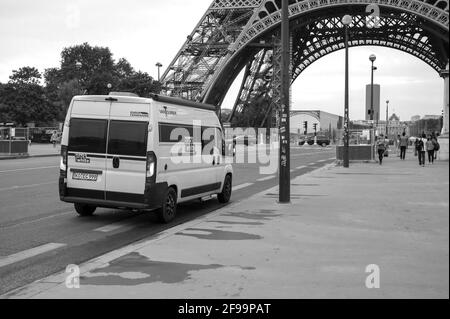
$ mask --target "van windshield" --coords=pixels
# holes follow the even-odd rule
[[[69,139],[69,152],[79,152],[86,153],[105,154],[106,152],[106,143],[107,127],[108,123],[107,120],[78,119],[77,119],[72,119],[70,124]]]

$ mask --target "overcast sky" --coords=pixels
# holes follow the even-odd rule
[[[42,72],[47,68],[59,66],[61,50],[65,47],[87,42],[92,45],[110,47],[115,59],[123,57],[129,60],[135,69],[147,72],[157,78],[156,62],[161,62],[166,67],[173,59],[190,33],[208,8],[213,0],[129,0],[125,1],[101,0],[92,1],[84,0],[73,1],[69,0],[0,0],[0,82],[7,82],[12,70],[25,66],[35,66]],[[433,69],[420,60],[403,52],[377,47],[361,47],[350,49],[351,59],[351,119],[364,119],[365,95],[365,85],[370,83],[370,68],[369,55],[374,53],[378,56],[376,80],[382,87],[382,101],[390,100],[392,109],[404,120],[409,120],[414,115],[442,114],[444,82]],[[317,109],[342,115],[344,106],[344,52],[341,51],[330,55],[316,62],[303,73],[293,86],[293,109]],[[231,108],[234,101],[238,85],[234,85],[223,106]]]

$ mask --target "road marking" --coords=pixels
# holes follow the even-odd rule
[[[59,168],[59,166],[49,166],[45,167],[29,168],[24,169],[20,169],[10,170],[0,171],[0,173],[11,173],[15,172],[30,171],[35,170],[48,169]]]
[[[6,188],[0,188],[0,191],[16,190],[26,188],[30,188],[42,186],[54,184],[57,184],[53,181],[51,182],[45,183],[35,184],[20,186],[14,186]]]
[[[6,226],[1,226],[0,224],[0,229],[8,229],[15,228],[17,227],[35,223],[49,219],[55,218],[57,217],[69,215],[73,215],[75,213],[72,211],[68,212],[65,212],[48,216],[32,220],[16,224],[14,224]]]
[[[66,244],[53,243],[49,243],[51,244],[48,244],[37,247],[17,253],[6,257],[0,257],[0,268],[29,258],[34,257],[41,254],[67,246]]]
[[[270,180],[276,177],[274,176],[267,176],[269,177],[262,178],[257,180],[257,182],[262,182]]]
[[[300,166],[295,169],[299,170],[304,169],[308,167],[306,166]]]
[[[231,190],[235,191],[243,189],[248,187],[254,185],[254,183],[246,183],[244,184],[243,184],[233,187],[233,189]]]
[[[308,164],[308,166],[315,166],[317,164],[315,163],[312,163]]]
[[[112,232],[125,227],[130,227],[133,225],[128,221],[122,221],[124,222],[119,222],[105,226],[96,229],[93,231],[107,233]]]
[[[328,161],[326,160],[320,160],[317,162],[322,163]]]

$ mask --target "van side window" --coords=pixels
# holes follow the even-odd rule
[[[116,121],[112,120],[110,123],[108,147],[108,154],[115,155],[134,156],[145,157],[147,153],[147,134],[148,122],[138,122]]]
[[[159,137],[160,143],[175,143],[185,141],[185,138],[189,137],[193,137],[193,126],[185,125],[181,124],[177,124],[159,123]],[[170,138],[176,136],[176,139],[172,139]]]
[[[91,153],[100,154],[106,154],[106,143],[107,127],[108,123],[107,120],[79,119],[72,118],[70,123],[69,138],[69,152]]]

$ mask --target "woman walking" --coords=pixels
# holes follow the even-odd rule
[[[429,137],[426,143],[426,147],[428,154],[429,165],[430,164],[434,164],[435,156],[435,144],[431,137]]]

